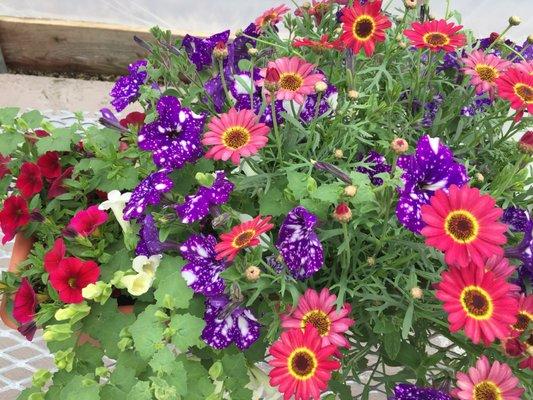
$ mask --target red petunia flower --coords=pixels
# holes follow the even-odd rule
[[[274,225],[269,222],[272,217],[269,216],[262,220],[260,215],[257,217],[232,228],[231,232],[221,234],[220,237],[221,241],[215,247],[217,261],[226,257],[229,262],[233,260],[241,249],[249,247],[255,247],[260,243],[259,236],[264,233],[272,229]]]
[[[511,67],[495,81],[498,88],[498,95],[502,98],[508,100],[511,104],[511,108],[519,111],[526,110],[529,114],[533,114],[533,75],[528,74],[514,67]]]
[[[32,134],[27,134],[26,136],[29,142],[33,144],[35,144],[39,138],[50,136],[49,132],[46,131],[41,129],[36,129],[38,130],[34,130]]]
[[[62,172],[61,167],[59,160],[59,156],[57,152],[47,152],[38,158],[37,164],[40,169],[42,176],[48,179],[52,179],[56,178],[60,176]]]
[[[353,52],[357,54],[363,48],[367,57],[370,57],[374,52],[376,43],[381,42],[385,40],[385,30],[391,27],[391,21],[381,12],[382,0],[373,1],[361,6],[357,0],[352,7],[347,7],[342,10],[342,15],[340,19],[342,23],[343,33],[340,38],[343,41],[347,48],[351,48]]]
[[[50,282],[53,288],[58,292],[60,300],[66,303],[79,303],[83,301],[82,293],[82,289],[88,285],[97,281],[100,274],[100,267],[93,261],[84,261],[74,257],[67,257],[60,262],[58,267],[50,275]]]
[[[14,297],[13,308],[12,314],[15,320],[21,324],[24,324],[33,321],[37,304],[36,294],[32,286],[27,278],[23,278],[19,287]]]
[[[478,189],[465,186],[460,188],[453,184],[447,193],[443,190],[438,190],[430,200],[430,204],[422,206],[422,219],[427,225],[421,230],[421,234],[426,237],[426,245],[437,248],[445,253],[445,262],[450,265],[466,267],[471,261],[481,268],[487,259],[493,255],[503,256],[502,246],[507,240],[504,234],[507,230],[507,226],[499,221],[503,211],[495,205],[495,200],[489,195],[482,195]]]
[[[87,208],[87,209],[79,211],[73,216],[68,226],[68,227],[74,231],[78,234],[85,237],[91,235],[99,226],[103,224],[107,221],[108,217],[107,213],[103,211],[98,209],[98,206],[94,205]]]
[[[319,41],[308,39],[309,38],[295,39],[293,42],[293,46],[298,48],[301,47],[308,47],[318,52],[321,52],[332,49],[339,50],[343,49],[343,44],[340,40],[330,41],[328,34],[323,34]]]
[[[11,172],[7,165],[11,160],[11,157],[7,156],[2,156],[4,155],[0,154],[0,179],[1,179],[7,174]]]
[[[426,48],[434,52],[443,50],[447,52],[455,51],[459,47],[464,46],[466,39],[464,34],[458,33],[463,27],[460,25],[456,25],[443,19],[439,20],[433,20],[422,23],[418,22],[413,22],[410,29],[404,30],[404,35],[408,37],[412,45],[418,48]]]
[[[61,175],[54,180],[50,186],[49,191],[48,189],[47,199],[50,200],[63,194],[67,192],[67,189],[63,185],[63,180],[71,178],[74,167],[68,167]]]
[[[35,163],[25,162],[22,166],[20,170],[19,177],[18,175],[16,185],[24,197],[29,198],[36,194],[40,192],[43,186],[42,177],[40,169]]]
[[[131,112],[124,118],[120,120],[120,125],[126,128],[133,126],[137,129],[139,129],[144,125],[144,121],[146,116],[143,112],[138,112],[134,111],[136,112]]]
[[[30,214],[26,200],[20,196],[10,196],[4,200],[3,208],[0,212],[0,227],[4,234],[2,241],[2,245],[13,239],[18,228],[27,224],[30,220]]]
[[[44,256],[44,267],[46,271],[50,274],[54,272],[58,267],[60,262],[65,258],[66,252],[66,247],[64,242],[61,237],[54,242],[54,246]]]
[[[448,314],[449,328],[452,333],[464,329],[466,335],[476,344],[481,341],[488,346],[497,339],[504,339],[508,337],[511,331],[511,324],[517,323],[518,303],[512,286],[503,279],[495,276],[491,271],[486,271],[484,267],[472,263],[465,267],[453,267],[442,273],[442,280],[437,286],[436,297],[444,303],[443,308]]]
[[[322,392],[326,390],[333,371],[340,368],[340,363],[331,358],[337,349],[335,345],[329,345],[323,346],[322,339],[313,325],[308,324],[304,330],[298,329],[292,329],[282,333],[280,339],[270,347],[269,352],[273,357],[268,363],[273,367],[269,374],[271,386],[276,387],[283,394],[285,399],[290,399],[294,395],[295,399],[305,400],[312,399],[319,400]]]

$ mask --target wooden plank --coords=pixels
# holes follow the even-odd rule
[[[43,72],[77,72],[111,74],[121,74],[125,73],[127,65],[133,61],[146,56],[147,52],[133,41],[134,34],[145,40],[153,39],[148,29],[117,25],[99,23],[28,18],[0,17],[0,47],[3,51],[5,62],[10,68]]]

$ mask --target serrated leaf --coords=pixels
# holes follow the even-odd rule
[[[145,381],[138,381],[131,389],[131,390],[128,395],[128,400],[151,400],[153,399],[150,388],[150,383]]]
[[[70,377],[69,381],[61,391],[60,393],[59,400],[99,400],[100,398],[99,392],[100,386],[94,381],[90,381],[91,377],[90,375],[84,376],[79,375],[75,375]]]
[[[155,312],[159,309],[156,305],[149,305],[143,312],[138,315],[137,320],[128,328],[133,339],[135,349],[144,360],[149,360],[158,349],[162,342],[164,327],[159,318],[155,316]]]
[[[324,184],[320,185],[317,189],[310,194],[312,198],[320,200],[328,203],[337,204],[341,193],[342,192],[342,188],[340,183],[332,183],[330,184]]]
[[[153,356],[149,363],[150,366],[155,373],[160,374],[171,374],[173,369],[173,364],[175,356],[166,346],[156,352]]]
[[[29,128],[34,129],[40,127],[43,119],[43,115],[37,110],[32,110],[22,114],[20,118],[27,124]]]
[[[187,400],[205,400],[209,395],[213,393],[215,389],[214,385],[209,377],[208,372],[199,362],[190,360],[184,355],[180,355],[178,358],[180,362],[184,365],[184,367],[187,372]]]
[[[157,288],[154,293],[156,303],[159,307],[163,307],[171,309],[180,308],[187,308],[193,294],[192,290],[187,286],[186,282],[181,275],[181,268],[185,265],[185,261],[180,257],[175,257],[165,256],[157,270],[156,277]]]
[[[225,379],[225,387],[232,392],[231,398],[233,399],[235,395],[242,399],[247,397],[240,397],[246,395],[250,398],[252,394],[251,390],[244,388],[250,381],[247,370],[245,356],[241,353],[236,354],[225,354],[221,361],[222,362]]]
[[[0,108],[0,125],[12,125],[14,121],[20,110],[20,108],[16,107],[7,107],[3,108]]]
[[[21,133],[17,132],[0,132],[0,154],[5,156],[9,155],[16,150],[20,143],[24,142],[24,137]]]
[[[172,342],[179,350],[186,351],[191,347],[201,343],[200,335],[205,325],[204,320],[188,314],[184,314],[182,315],[178,314],[173,316],[169,326],[177,332],[172,337]]]
[[[270,215],[275,217],[286,214],[292,207],[292,206],[279,189],[275,187],[273,187],[259,199],[260,213],[262,215]]]
[[[308,176],[309,175],[293,171],[289,171],[287,174],[288,183],[288,187],[294,195],[296,199],[300,199],[307,194],[307,184]]]
[[[36,144],[37,148],[39,154],[43,154],[49,151],[70,151],[71,145],[78,137],[78,135],[72,129],[68,128],[59,128],[50,133],[50,136],[44,137],[39,139]]]

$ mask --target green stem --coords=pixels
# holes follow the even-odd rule
[[[503,39],[503,35],[508,32],[511,28],[512,26],[509,24],[499,35],[497,39],[492,42],[488,47],[485,52],[488,53],[488,52],[496,43],[498,41],[501,39]]]
[[[224,70],[223,61],[224,60],[220,59],[218,61],[219,71],[223,88],[225,93],[226,98],[231,106],[233,106],[233,99],[230,94],[228,90],[228,88],[225,77]]]
[[[281,168],[282,162],[282,144],[277,121],[277,116],[275,106],[275,97],[276,96],[272,95],[271,104],[270,103],[273,123],[274,132],[275,136],[275,140],[276,140],[279,165]]]

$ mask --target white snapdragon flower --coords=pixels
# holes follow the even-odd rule
[[[124,219],[123,215],[123,211],[127,202],[131,199],[131,193],[127,192],[122,194],[117,190],[113,190],[108,193],[108,200],[101,203],[98,207],[101,210],[107,210],[111,209],[116,219],[119,223],[122,229],[125,233],[130,231],[130,223]]]
[[[152,285],[155,278],[155,274],[162,257],[161,255],[154,255],[150,257],[141,255],[134,258],[132,262],[132,269],[138,273],[134,275],[126,275],[121,278],[121,283],[132,296],[139,296],[147,292]]]
[[[144,273],[150,276],[155,277],[155,273],[161,261],[162,255],[154,255],[150,257],[145,256],[141,255],[134,258],[132,264],[132,269],[139,273]]]

